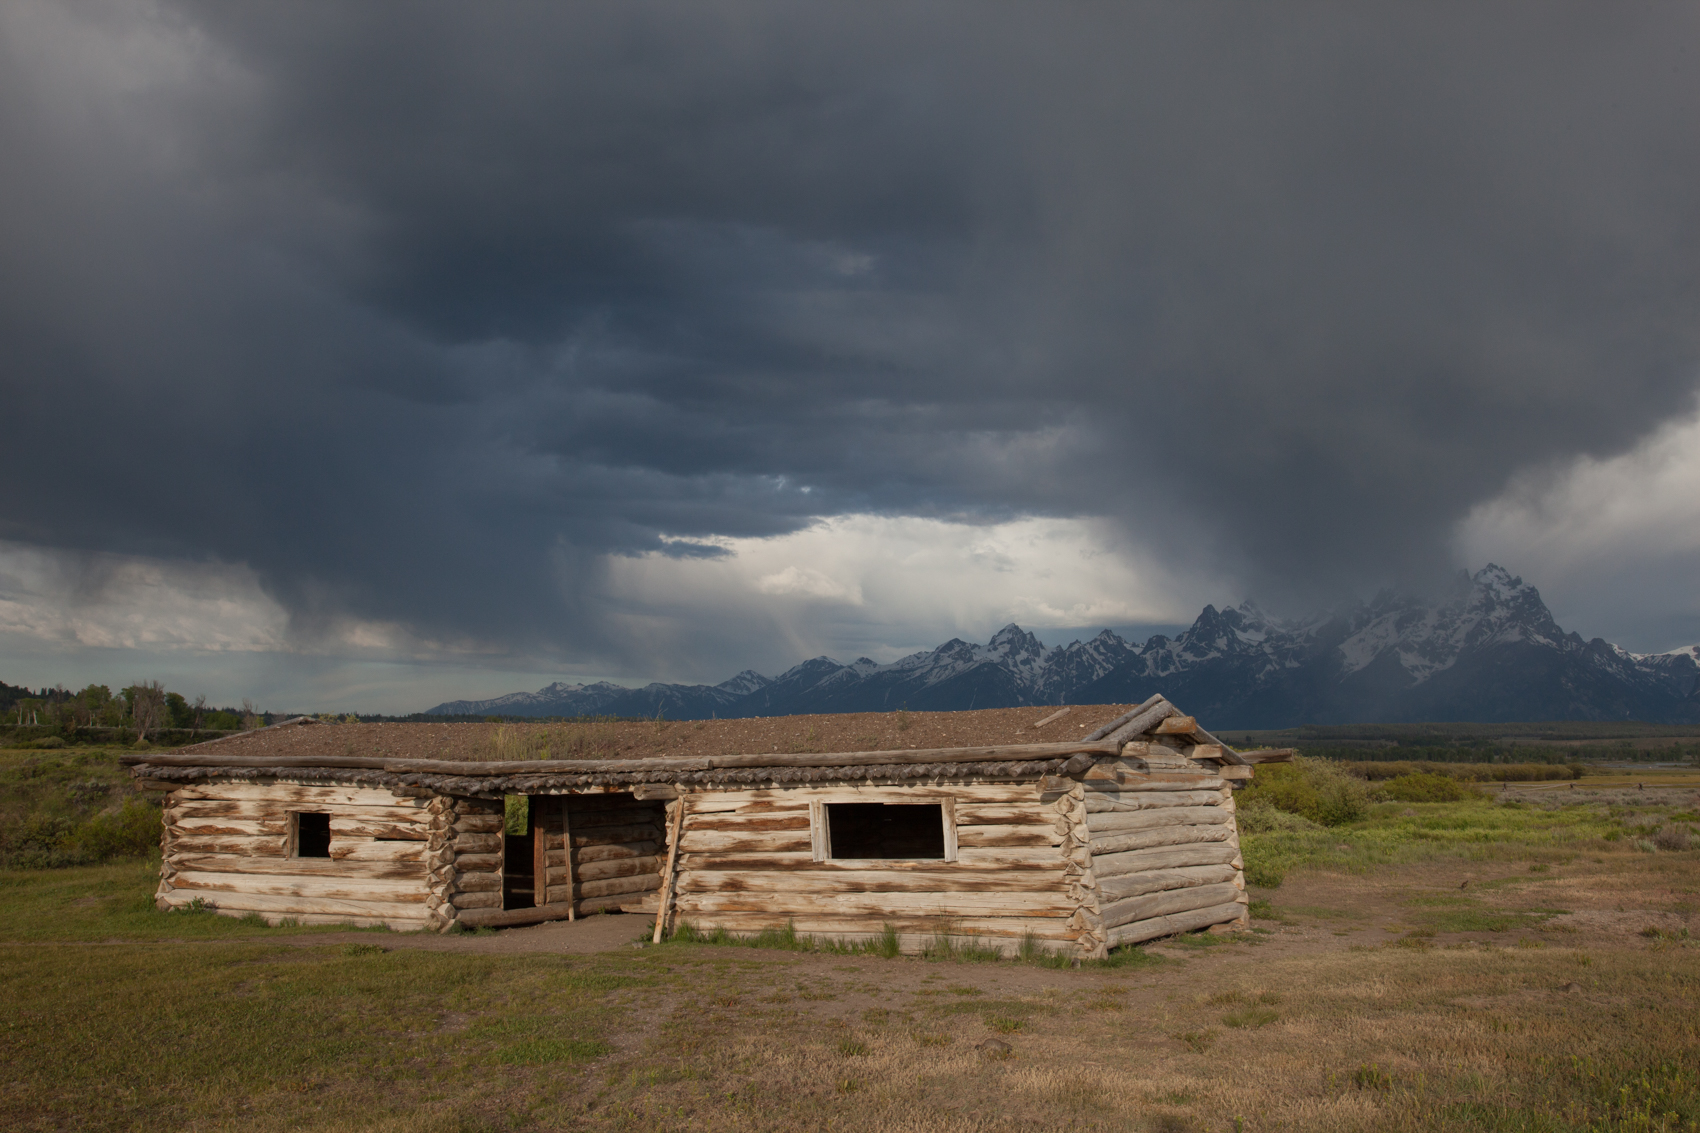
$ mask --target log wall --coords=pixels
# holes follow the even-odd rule
[[[941,934],[968,937],[1011,951],[1028,935],[1051,946],[1074,941],[1079,927],[1072,919],[1079,904],[1068,896],[1070,867],[1061,850],[1066,827],[1045,804],[1035,782],[892,785],[689,791],[676,805],[686,806],[670,921],[746,933],[793,924],[799,933],[850,940],[869,939],[891,925],[905,948],[916,949]],[[931,800],[954,812],[955,860],[818,860],[810,810],[822,822],[822,803],[923,803]]]
[[[161,909],[184,908],[198,901],[224,915],[258,914],[273,924],[289,918],[301,923],[386,924],[401,931],[430,925],[428,845],[434,832],[446,825],[447,800],[423,800],[369,787],[242,782],[201,782],[171,790],[164,807],[161,878],[155,901]],[[292,813],[328,813],[330,830],[329,858],[292,857]]]
[[[1085,926],[1080,942],[1083,955],[1101,956],[1114,947],[1207,927],[1244,927],[1249,921],[1232,788],[1217,767],[1188,758],[1183,749],[1154,744],[1129,745],[1123,758],[1097,760],[1066,793],[1071,821],[1067,845],[1072,860],[1085,867],[1079,884],[1085,895],[1079,914]]]

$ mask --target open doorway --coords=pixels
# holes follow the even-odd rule
[[[536,907],[536,817],[539,807],[533,804],[539,801],[523,795],[514,795],[505,797],[504,806],[502,881],[502,908],[506,910],[527,909]]]

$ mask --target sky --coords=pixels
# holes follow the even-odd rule
[[[859,3],[257,3],[11,0],[0,11],[0,680],[37,685],[162,679],[186,694],[276,707],[395,712],[566,680],[719,681],[746,667],[774,673],[815,654],[883,660],[1016,621],[1055,645],[1107,626],[1142,634],[1245,599],[1294,615],[1497,562],[1539,587],[1563,626],[1647,653],[1700,642],[1700,10],[1692,6]]]

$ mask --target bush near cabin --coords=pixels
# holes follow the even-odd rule
[[[1237,807],[1238,812],[1265,807],[1301,817],[1320,826],[1337,826],[1356,821],[1365,815],[1370,801],[1369,789],[1364,782],[1350,775],[1337,764],[1327,760],[1299,756],[1289,763],[1261,765],[1252,783],[1238,794]]]

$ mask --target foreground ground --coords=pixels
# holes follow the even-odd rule
[[[1700,1129],[1700,954],[1689,934],[1700,903],[1697,851],[1656,849],[1650,835],[1700,824],[1695,782],[1666,776],[1572,788],[1513,788],[1504,797],[1449,804],[1383,805],[1351,827],[1248,839],[1247,856],[1285,879],[1257,895],[1255,932],[1236,938],[1189,937],[1086,968],[678,944],[633,947],[646,925],[634,917],[591,918],[576,925],[462,937],[260,927],[210,915],[152,911],[150,866],[140,863],[2,874],[5,1026],[0,1035],[0,1122],[17,1129],[586,1130],[1045,1130]]]

